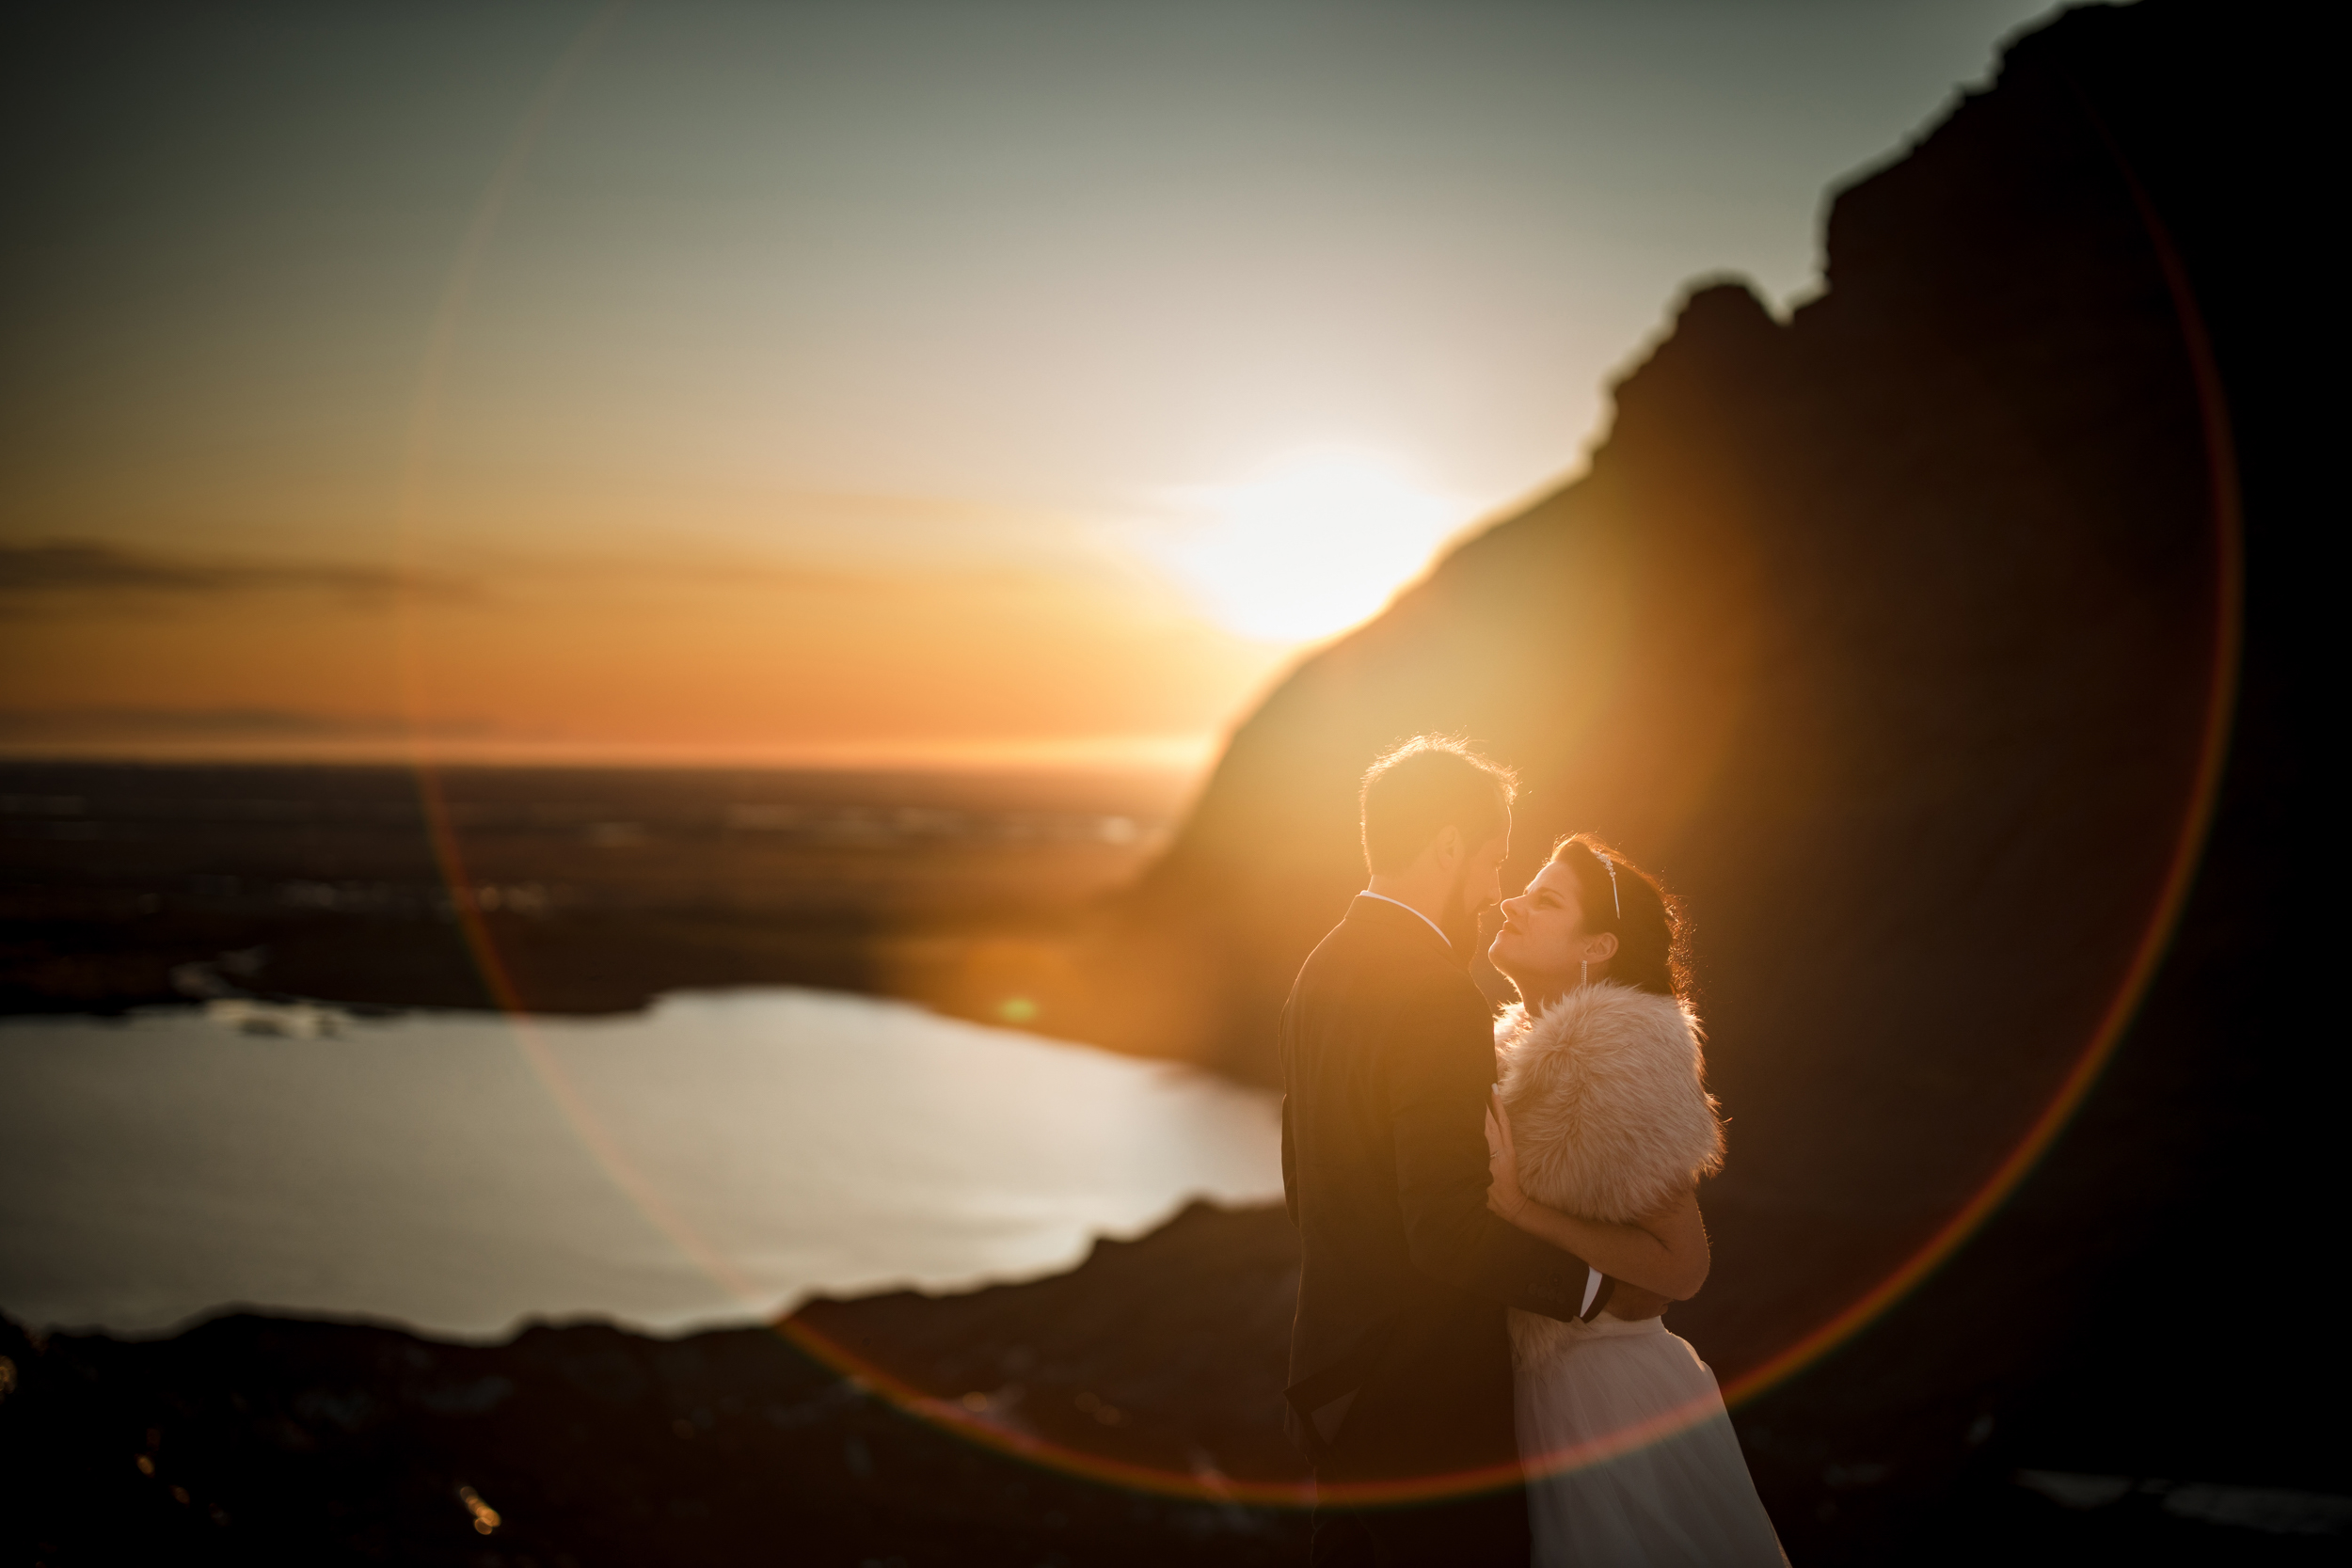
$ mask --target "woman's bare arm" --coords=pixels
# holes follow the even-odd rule
[[[1602,1222],[1563,1212],[1531,1199],[1519,1187],[1509,1117],[1498,1101],[1489,1107],[1490,1181],[1486,1206],[1512,1225],[1581,1258],[1612,1277],[1674,1300],[1690,1299],[1705,1282],[1710,1264],[1708,1245],[1695,1191],[1684,1193],[1673,1203],[1633,1224]]]

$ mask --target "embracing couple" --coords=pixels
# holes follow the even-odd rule
[[[1737,1567],[1785,1563],[1708,1369],[1661,1321],[1666,1306],[1697,1291],[1709,1262],[1695,1186],[1723,1161],[1723,1130],[1704,1083],[1699,1024],[1686,999],[1678,911],[1655,879],[1587,834],[1564,839],[1521,895],[1501,899],[1515,784],[1509,771],[1454,741],[1423,736],[1376,760],[1362,780],[1361,830],[1370,884],[1303,965],[1281,1018],[1284,1187],[1304,1253],[1291,1350],[1287,1419],[1316,1471],[1313,1563]],[[1499,1017],[1467,974],[1483,909],[1500,900],[1504,919],[1488,955],[1521,998]]]

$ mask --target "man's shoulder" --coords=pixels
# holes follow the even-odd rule
[[[1359,917],[1352,909],[1349,917],[1343,918],[1326,934],[1307,960],[1308,966],[1333,972],[1356,968],[1385,972],[1399,970],[1420,975],[1442,974],[1452,970],[1446,955],[1439,952],[1433,941],[1398,931],[1391,923]]]
[[[1294,997],[1317,996],[1348,992],[1377,996],[1401,1002],[1422,998],[1436,1004],[1450,1000],[1484,1006],[1482,997],[1464,971],[1430,939],[1378,919],[1345,918],[1333,927],[1311,954],[1298,974]],[[1406,911],[1406,919],[1420,919]]]

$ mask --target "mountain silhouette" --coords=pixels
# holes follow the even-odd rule
[[[2312,1405],[2173,1348],[2186,1313],[2293,1274],[2316,1231],[2323,1105],[2341,1082],[2324,1017],[2317,736],[2325,728],[2322,320],[2323,46],[2308,11],[2153,0],[2071,10],[2010,45],[1992,87],[1965,96],[1906,152],[1838,190],[1826,214],[1824,289],[1783,316],[1736,279],[1695,284],[1661,343],[1614,387],[1614,421],[1581,476],[1451,553],[1379,617],[1305,659],[1240,728],[1170,851],[1104,917],[1089,960],[1093,1037],[1271,1080],[1276,1020],[1296,967],[1361,884],[1354,784],[1374,754],[1419,731],[1460,733],[1522,772],[1509,881],[1531,875],[1558,833],[1592,829],[1658,873],[1690,906],[1713,1085],[1731,1117],[1729,1168],[1704,1195],[1718,1243],[1714,1284],[1675,1320],[1733,1386],[1885,1287],[1836,1359],[1752,1405],[1750,1420],[1842,1447],[1899,1449],[1924,1498],[1970,1463],[1996,1408],[2038,1434],[2009,1464],[2340,1485],[2344,1443],[2312,1440]],[[1819,1470],[1742,1429],[1769,1497]]]

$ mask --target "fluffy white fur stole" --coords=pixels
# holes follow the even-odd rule
[[[1510,1114],[1520,1183],[1529,1196],[1558,1210],[1605,1221],[1629,1222],[1659,1209],[1723,1164],[1724,1141],[1717,1102],[1705,1089],[1702,1034],[1694,1014],[1672,998],[1610,982],[1580,988],[1533,1018],[1516,1005],[1498,1018],[1495,1032],[1503,1101]],[[1582,1328],[1513,1307],[1508,1314],[1516,1364],[1522,1377],[1534,1376],[1565,1354],[1585,1332]]]
[[[1502,1100],[1510,1113],[1520,1182],[1531,1197],[1558,1210],[1605,1221],[1628,1222],[1659,1209],[1723,1164],[1724,1140],[1716,1101],[1705,1090],[1702,1034],[1694,1014],[1674,999],[1612,982],[1581,987],[1533,1018],[1516,1005],[1495,1025]]]

